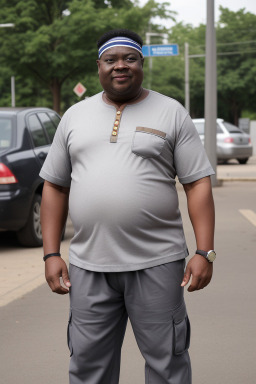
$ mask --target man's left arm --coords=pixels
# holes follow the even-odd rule
[[[214,236],[215,216],[214,203],[212,194],[211,181],[209,176],[193,182],[183,185],[187,198],[188,210],[190,218],[195,234],[197,249],[208,251],[214,249]],[[181,286],[187,285],[192,275],[192,280],[188,290],[190,292],[201,289],[207,286],[211,280],[213,269],[213,263],[211,263],[201,255],[195,254],[190,260],[187,265],[183,280]]]

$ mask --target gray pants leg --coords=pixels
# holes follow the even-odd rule
[[[146,384],[191,384],[191,368],[188,350],[190,338],[190,326],[183,297],[183,290],[180,286],[184,273],[184,263],[181,261],[161,265],[157,267],[135,272],[129,277],[130,282],[126,286],[125,299],[125,303],[129,318],[131,322],[138,346],[145,360],[145,370]]]
[[[71,358],[69,372],[70,380],[70,384],[118,384],[119,380],[120,362],[121,349],[127,322],[127,313],[124,304],[123,295],[118,292],[110,286],[104,273],[97,273],[84,270],[70,265],[70,279],[72,286],[70,292],[70,319],[68,329],[68,340]]]
[[[139,348],[146,361],[145,373],[146,377],[146,384],[191,384],[191,374],[190,361],[188,353],[189,339],[190,334],[189,323],[183,298],[183,290],[180,286],[184,271],[184,261],[178,261],[139,271],[114,273],[101,273],[86,271],[73,266],[70,267],[70,277],[72,285],[70,296],[71,302],[71,316],[68,330],[69,334],[69,345],[71,353],[70,372],[70,384],[119,384],[120,354],[127,321],[127,312],[130,319]]]

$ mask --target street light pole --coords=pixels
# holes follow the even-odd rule
[[[217,108],[217,82],[216,59],[216,34],[214,22],[214,0],[207,0],[207,17],[206,40],[206,52],[205,75],[205,149],[208,156],[210,162],[216,174],[211,177],[213,187],[217,185],[217,178],[216,171],[217,167],[216,144],[216,130]]]
[[[16,106],[15,97],[15,77],[13,76],[11,76],[11,106],[14,107]]]
[[[187,43],[185,43],[185,107],[190,114],[190,98],[189,81],[189,44]]]
[[[152,88],[151,87],[151,83],[152,69],[152,58],[150,55],[149,60],[149,74],[148,85],[148,89]],[[146,34],[146,45],[150,45],[150,40],[151,34],[152,33],[148,32]]]
[[[151,36],[161,36],[163,40],[163,44],[167,44],[168,42],[168,34],[164,33],[156,33],[146,32],[146,45],[150,45],[150,42]],[[149,72],[148,89],[152,88],[151,87],[152,77],[152,71],[153,63],[152,58],[153,57],[149,56]]]

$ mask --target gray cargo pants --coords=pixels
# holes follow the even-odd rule
[[[70,315],[68,329],[68,343],[71,357],[70,364],[70,384],[118,384],[119,380],[121,350],[128,317],[129,317],[139,348],[145,360],[145,370],[146,384],[191,384],[191,369],[188,351],[190,335],[190,328],[183,296],[183,290],[180,286],[184,272],[184,259],[139,271],[110,273],[93,272],[70,265],[70,278],[72,286],[70,290]]]

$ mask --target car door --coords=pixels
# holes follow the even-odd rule
[[[38,161],[40,166],[42,166],[47,155],[50,147],[50,142],[48,137],[36,113],[31,113],[27,118],[27,125],[31,135],[34,146],[33,150],[36,156],[37,161]]]
[[[38,112],[37,115],[44,129],[45,129],[46,135],[47,136],[50,143],[51,144],[53,140],[56,130],[57,127],[60,120],[59,116],[56,113],[52,112]]]
[[[55,112],[51,111],[47,111],[47,115],[49,116],[51,120],[54,124],[56,128],[56,130],[59,124],[61,119],[59,115]]]

